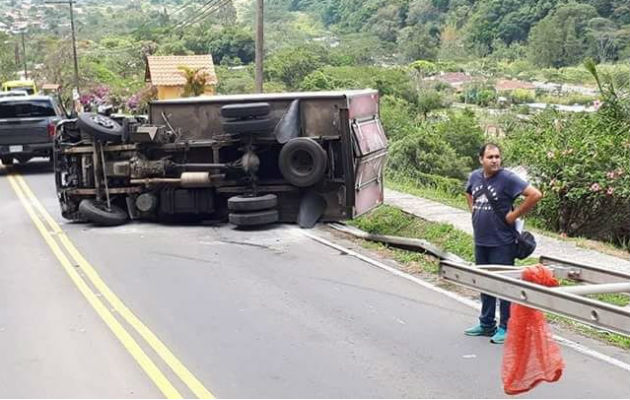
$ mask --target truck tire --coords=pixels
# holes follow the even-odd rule
[[[129,218],[127,212],[118,206],[112,205],[110,209],[108,210],[105,205],[102,205],[91,199],[83,199],[79,205],[79,213],[82,218],[97,225],[110,226],[122,225],[127,222]]]
[[[278,203],[276,194],[267,194],[260,196],[248,196],[242,195],[230,197],[228,200],[228,209],[231,211],[258,211],[271,209],[276,207]]]
[[[112,119],[108,117],[95,113],[83,113],[78,116],[77,124],[81,131],[96,140],[102,142],[113,142],[117,143],[122,141],[123,130],[122,126]]]
[[[3,165],[12,165],[14,161],[13,157],[5,156],[6,157],[2,157],[0,160],[1,161]]]
[[[226,105],[221,108],[221,115],[225,118],[246,118],[266,116],[270,113],[270,107],[269,103],[249,103],[247,104],[232,104]]]
[[[284,178],[290,183],[299,187],[306,187],[311,186],[321,181],[324,176],[327,166],[327,155],[325,150],[313,139],[304,137],[290,139],[282,148],[279,155],[279,165],[280,171]]]
[[[230,121],[223,121],[223,128],[224,132],[229,133],[268,133],[272,131],[274,127],[271,119],[265,118],[259,119],[253,119]]]
[[[266,210],[253,212],[241,213],[229,213],[229,222],[238,227],[244,227],[264,225],[273,223],[278,222],[279,218],[278,210]]]

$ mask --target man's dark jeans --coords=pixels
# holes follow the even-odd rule
[[[477,265],[489,264],[508,265],[514,265],[516,253],[516,244],[510,244],[496,247],[475,246],[475,257]],[[480,318],[480,323],[482,327],[493,330],[496,325],[495,315],[496,309],[496,297],[481,293],[482,308]],[[500,321],[499,326],[503,328],[507,328],[507,324],[510,316],[510,302],[505,300],[500,300]]]

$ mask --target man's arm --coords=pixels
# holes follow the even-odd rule
[[[522,194],[525,198],[522,204],[517,208],[509,212],[506,216],[506,221],[511,225],[515,223],[516,219],[524,215],[532,209],[539,201],[542,197],[542,193],[537,189],[531,185],[528,185],[525,189]]]
[[[470,193],[466,193],[467,200],[469,211],[472,212],[473,208],[473,201],[474,203],[473,197]]]

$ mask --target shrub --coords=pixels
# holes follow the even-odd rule
[[[397,173],[410,174],[425,173],[459,179],[465,179],[469,171],[466,159],[457,155],[456,151],[442,138],[432,128],[428,123],[423,123],[414,130],[399,140],[391,144],[388,164],[388,168]]]
[[[478,150],[484,141],[484,135],[473,112],[469,110],[465,110],[461,112],[448,112],[448,119],[438,122],[435,126],[435,131],[441,137],[453,148],[458,156],[465,160],[468,169],[474,169],[478,167]]]
[[[426,120],[429,112],[439,109],[444,108],[450,105],[447,100],[446,96],[435,90],[431,89],[422,89],[418,95],[418,111],[423,115]]]
[[[513,104],[519,104],[530,103],[534,102],[535,98],[533,93],[529,90],[521,89],[515,89],[509,93],[509,97]]]
[[[370,88],[377,89],[381,95],[391,95],[402,98],[411,103],[416,104],[417,100],[417,92],[411,76],[406,68],[388,68],[369,66],[326,66],[307,75],[299,86],[303,90],[358,89]]]
[[[630,142],[627,133],[630,129],[630,122],[610,118],[605,110],[591,114],[561,114],[552,110],[548,110],[535,117],[534,129],[518,129],[510,135],[506,151],[528,168],[535,182],[545,194],[540,204],[534,209],[534,213],[553,229],[572,235],[581,235],[597,239],[606,239],[621,242],[630,235],[630,173],[628,162],[630,155]]]
[[[387,135],[390,140],[397,140],[413,132],[417,125],[417,111],[412,104],[403,99],[388,95],[384,95],[380,101],[380,114],[384,129]]]

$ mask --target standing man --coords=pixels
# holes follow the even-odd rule
[[[501,168],[501,151],[497,145],[490,143],[481,146],[479,153],[479,160],[482,167],[474,171],[470,174],[466,188],[466,194],[469,208],[472,213],[472,220],[474,235],[476,265],[488,264],[513,265],[516,255],[515,235],[512,228],[518,218],[524,215],[533,208],[542,196],[541,192],[529,184],[514,173]],[[496,297],[481,293],[482,309],[478,325],[465,330],[465,334],[471,336],[491,336],[491,343],[504,343],[507,332],[507,325],[510,314],[510,303],[504,300],[500,300],[500,320],[498,330],[496,326],[495,314],[496,308]],[[502,222],[488,200],[487,195],[492,196],[494,203],[499,209],[497,213],[505,217]],[[522,194],[526,199],[518,208],[514,209],[513,204],[516,198]]]

